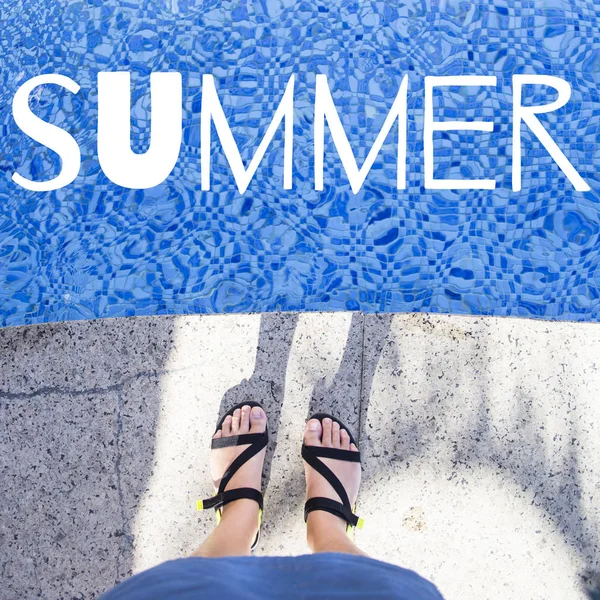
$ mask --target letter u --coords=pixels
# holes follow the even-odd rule
[[[182,84],[180,72],[162,72],[152,73],[150,77],[151,99],[151,122],[150,145],[148,151],[142,154],[134,153],[131,148],[130,105],[130,72],[99,72],[98,78],[98,155],[100,164],[105,174],[111,181],[120,186],[133,189],[145,189],[155,187],[164,181],[172,171],[178,159],[182,135]]]

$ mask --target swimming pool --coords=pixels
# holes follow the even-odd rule
[[[599,99],[600,67],[600,10],[591,1],[501,2],[265,2],[60,2],[4,2],[1,11],[0,98],[0,326],[64,320],[137,315],[315,310],[420,311],[596,321],[600,319]],[[182,74],[182,139],[175,166],[165,181],[148,189],[129,189],[112,182],[98,161],[98,73],[127,70],[131,79],[131,146],[144,153],[150,145],[150,73],[169,71]],[[244,164],[248,166],[277,111],[290,78],[294,75],[291,189],[284,186],[284,125],[279,124],[245,192],[241,193],[213,124],[210,152],[210,189],[201,189],[201,123],[203,75],[213,75],[218,98]],[[399,123],[395,121],[359,191],[354,193],[328,125],[324,127],[323,190],[315,189],[315,94],[318,75],[326,75],[331,96],[358,165],[363,164],[407,76],[405,187],[398,190]],[[522,152],[521,191],[513,191],[514,74],[550,75],[568,81],[572,95],[563,108],[539,115],[539,120],[590,190],[579,192],[525,123],[520,127]],[[12,181],[14,172],[33,181],[51,180],[62,170],[59,156],[27,136],[15,122],[11,105],[19,87],[35,76],[54,73],[65,75],[81,86],[76,94],[53,84],[37,87],[28,98],[31,112],[71,133],[80,149],[81,163],[76,180],[57,191],[29,191]],[[495,180],[495,189],[431,189],[425,185],[425,77],[467,76],[496,77],[495,84],[434,89],[431,106],[436,121],[493,121],[493,131],[451,130],[432,133],[435,179]],[[524,85],[522,106],[549,104],[558,96],[547,85]]]

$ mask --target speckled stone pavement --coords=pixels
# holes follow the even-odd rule
[[[592,324],[418,314],[376,316],[357,313],[274,313],[230,316],[147,317],[74,322],[0,329],[0,575],[3,598],[92,598],[129,574],[164,560],[190,553],[212,528],[212,514],[195,512],[195,499],[209,494],[208,443],[220,410],[247,397],[262,401],[268,414],[271,437],[265,472],[265,518],[259,554],[297,554],[306,552],[302,523],[303,477],[300,448],[304,419],[315,409],[334,411],[359,435],[365,472],[357,512],[366,518],[365,530],[357,533],[357,543],[374,557],[411,568],[432,579],[448,600],[586,598],[585,586],[600,569],[600,325]]]

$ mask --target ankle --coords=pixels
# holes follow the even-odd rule
[[[320,552],[335,551],[340,545],[348,540],[346,533],[346,522],[334,515],[325,511],[312,511],[307,518],[307,543],[312,552]]]
[[[220,525],[228,526],[230,525],[241,535],[245,534],[253,539],[258,529],[259,524],[258,522],[259,508],[258,504],[252,500],[246,499],[240,499],[232,502],[223,507]]]

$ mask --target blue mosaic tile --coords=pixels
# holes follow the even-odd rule
[[[600,207],[599,154],[600,8],[593,0],[394,2],[368,0],[332,2],[173,0],[158,2],[14,0],[0,4],[0,326],[86,318],[139,315],[314,310],[421,311],[600,321]],[[97,160],[97,72],[127,70],[132,74],[132,148],[141,153],[148,147],[150,116],[149,73],[174,69],[183,77],[183,140],[176,168],[162,184],[149,190],[130,190],[115,185],[104,174]],[[280,126],[245,194],[240,194],[213,129],[210,192],[200,188],[200,113],[203,74],[212,74],[241,155],[248,165],[272,118],[291,75],[296,75],[292,190],[283,190],[283,134]],[[408,75],[406,189],[396,190],[397,124],[391,130],[360,192],[354,195],[326,127],[324,190],[314,190],[313,141],[315,75],[327,74],[331,93],[358,162],[362,164],[396,96],[403,76]],[[512,76],[523,72],[560,76],[572,85],[572,99],[561,109],[538,117],[592,190],[578,193],[534,135],[523,125],[523,184],[521,192],[512,192]],[[59,173],[62,163],[55,153],[32,141],[15,124],[10,106],[16,90],[27,80],[43,73],[61,73],[82,86],[77,95],[48,84],[37,89],[29,99],[32,112],[70,132],[80,145],[82,165],[74,183],[53,192],[29,192],[11,181],[15,171],[32,180],[50,179]],[[495,179],[496,190],[429,190],[424,188],[423,161],[424,76],[497,75],[498,88],[448,88],[433,95],[436,120],[494,119],[494,132],[452,131],[435,133],[435,177]],[[524,88],[524,105],[549,103],[555,96],[541,85]]]

